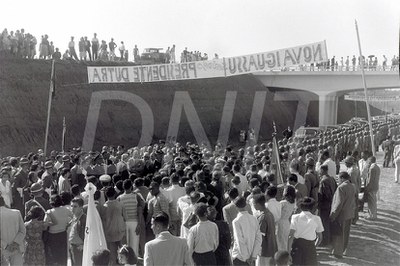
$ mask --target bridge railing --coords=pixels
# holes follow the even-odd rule
[[[278,71],[282,72],[289,71],[296,71],[300,72],[305,71],[322,71],[326,72],[330,71],[343,72],[352,72],[359,71],[361,70],[361,66],[355,65],[357,66],[328,66],[320,65],[322,66],[308,65],[298,65],[300,66],[290,67],[284,67],[277,69],[271,70],[274,71]],[[398,72],[399,70],[399,65],[390,65],[382,66],[384,65],[379,65],[377,66],[365,66],[364,69],[365,71],[378,72]]]

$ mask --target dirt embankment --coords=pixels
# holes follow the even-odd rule
[[[171,113],[174,101],[178,99],[181,92],[189,96],[201,124],[197,128],[202,127],[211,145],[215,144],[218,138],[227,93],[235,92],[236,98],[225,109],[234,111],[228,134],[229,143],[235,144],[239,143],[239,131],[248,130],[256,92],[266,92],[265,104],[259,116],[261,122],[260,127],[259,140],[270,139],[272,132],[272,121],[276,122],[278,132],[295,123],[298,101],[291,99],[277,101],[274,96],[278,89],[266,88],[251,75],[246,75],[229,78],[220,78],[197,80],[126,84],[87,84],[87,72],[85,63],[65,62],[56,62],[56,95],[52,103],[48,150],[61,150],[62,121],[65,116],[67,124],[67,150],[82,144],[92,93],[102,91],[117,92],[122,91],[141,98],[151,109],[154,119],[153,141],[166,138],[171,119]],[[27,60],[0,56],[0,156],[25,154],[43,147],[45,131],[51,62],[42,60]],[[98,149],[103,145],[114,145],[123,144],[128,147],[137,145],[142,133],[142,124],[149,121],[142,121],[141,110],[136,106],[124,100],[108,100],[101,103],[93,148]],[[304,123],[313,126],[318,125],[318,99],[315,94],[309,93],[309,101]],[[181,116],[177,138],[181,142],[196,140],[184,109]],[[350,102],[339,101],[338,123],[346,121],[354,114],[354,107]],[[357,114],[362,117],[365,112],[365,107],[359,105]],[[304,99],[304,91],[298,99]],[[193,126],[193,116],[189,116]],[[295,95],[297,91],[289,91]]]

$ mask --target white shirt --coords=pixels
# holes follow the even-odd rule
[[[189,196],[187,195],[180,197],[177,202],[177,208],[179,208],[181,213],[182,213],[182,218],[181,220],[182,222],[180,234],[181,237],[186,238],[188,234],[189,230],[189,229],[184,226],[183,224],[188,218],[190,214],[194,209],[194,205],[191,204],[191,201]]]
[[[363,159],[360,159],[358,162],[359,169],[360,171],[360,175],[363,181],[364,180],[367,178],[368,174],[368,172],[367,161]]]
[[[256,258],[261,252],[262,236],[260,231],[259,224],[257,218],[251,215],[247,211],[243,211],[238,213],[237,217],[233,220],[232,225],[233,225],[234,243],[232,251],[232,259],[238,259],[242,261],[247,261],[250,257]]]
[[[180,220],[180,219],[177,213],[177,203],[179,198],[187,194],[185,188],[178,186],[180,185],[174,184],[172,185],[164,191],[164,195],[166,196],[169,201],[171,205],[171,209],[172,209],[170,220],[173,221],[175,221]]]
[[[327,165],[328,167],[328,175],[334,178],[336,177],[336,163],[330,158],[329,158],[324,161],[323,165]]]
[[[243,192],[247,190],[248,186],[248,182],[246,177],[240,173],[235,173],[236,176],[239,176],[240,180],[240,184],[238,184],[239,190]]]
[[[273,214],[275,223],[280,220],[281,216],[281,203],[279,202],[274,198],[270,199],[265,203],[266,208]]]
[[[294,237],[297,238],[302,238],[306,240],[314,241],[316,238],[316,233],[320,233],[324,231],[323,225],[320,217],[311,213],[307,211],[303,211],[299,214],[294,214],[291,219],[290,229],[295,230]]]
[[[188,236],[187,241],[189,248],[189,254],[193,254],[191,252],[202,253],[213,251],[216,250],[219,244],[219,233],[218,228],[216,224],[212,222],[207,220],[208,221],[199,221],[197,224],[190,228]]]
[[[10,208],[11,208],[12,197],[11,190],[11,185],[10,181],[7,180],[4,186],[3,183],[0,179],[0,192],[5,202],[5,205]]]

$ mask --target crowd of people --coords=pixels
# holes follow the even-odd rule
[[[368,131],[364,125],[355,124],[350,127],[328,130],[313,138],[299,138],[289,134],[291,130],[285,130],[285,137],[276,142],[281,164],[276,164],[273,142],[251,145],[238,149],[216,145],[214,151],[189,143],[185,144],[160,142],[149,146],[131,148],[104,146],[100,152],[86,151],[76,148],[67,153],[52,151],[47,157],[42,150],[19,157],[6,157],[1,160],[0,177],[1,255],[2,265],[66,265],[69,255],[73,265],[82,265],[88,195],[84,188],[88,182],[98,187],[94,197],[98,213],[101,218],[108,250],[100,250],[93,255],[93,265],[135,265],[141,257],[145,265],[271,265],[317,265],[316,245],[329,248],[336,259],[341,259],[352,248],[347,245],[351,225],[357,223],[359,211],[368,203],[368,219],[377,219],[377,197],[380,169],[371,151],[381,146],[385,154],[384,167],[396,167],[395,181],[399,183],[400,151],[399,132],[400,120],[374,122],[375,145],[370,144]],[[340,161],[345,163],[347,170],[340,172]],[[359,199],[360,191],[365,195]]]
[[[86,36],[82,37],[76,42],[73,35],[68,43],[68,49],[63,53],[50,41],[48,34],[42,35],[39,44],[36,37],[22,29],[10,32],[5,28],[1,34],[0,39],[0,50],[7,54],[19,57],[32,59],[36,58],[43,59],[67,60],[80,61],[94,61],[98,60],[105,61],[120,61],[129,62],[129,53],[125,46],[124,40],[118,46],[112,37],[109,42],[98,39],[96,32],[91,39]],[[181,62],[188,62],[204,60],[208,60],[208,54],[195,51],[188,51],[187,48],[181,53]],[[165,51],[162,63],[177,63],[175,53],[175,43]],[[140,63],[140,54],[137,45],[134,45],[132,62]],[[218,58],[217,53],[214,57]]]

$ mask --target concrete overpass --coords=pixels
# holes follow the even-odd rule
[[[331,125],[337,123],[338,96],[339,97],[348,92],[364,89],[363,84],[361,70],[354,71],[276,71],[253,73],[253,75],[261,81],[264,86],[269,87],[303,90],[313,92],[319,96],[319,125]],[[367,89],[373,89],[400,88],[400,81],[398,68],[396,71],[365,71]]]

